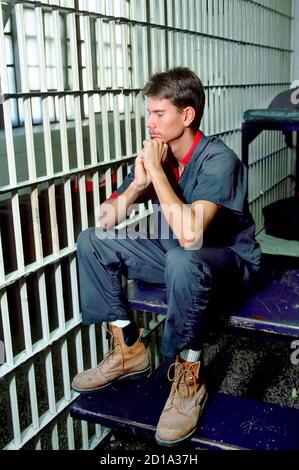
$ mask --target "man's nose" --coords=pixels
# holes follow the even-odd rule
[[[150,129],[153,129],[155,126],[154,120],[153,120],[152,116],[148,116],[146,123],[146,127]]]

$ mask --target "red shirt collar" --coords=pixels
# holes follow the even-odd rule
[[[194,138],[194,140],[192,146],[188,152],[185,156],[181,161],[180,163],[184,165],[187,165],[189,162],[193,154],[195,149],[201,140],[201,139],[203,135],[201,131],[199,130],[198,130]]]

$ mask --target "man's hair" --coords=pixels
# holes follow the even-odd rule
[[[195,111],[195,117],[190,126],[195,133],[199,128],[203,113],[205,104],[205,94],[203,84],[196,74],[188,68],[184,67],[177,67],[165,72],[157,73],[150,77],[149,81],[142,90],[144,96],[161,98],[161,99],[165,98],[170,100],[172,104],[176,106],[179,110],[183,110],[186,107],[191,106]]]

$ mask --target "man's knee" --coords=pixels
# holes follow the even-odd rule
[[[188,270],[192,265],[195,262],[194,255],[191,250],[185,250],[181,247],[177,247],[168,251],[166,254],[165,263],[166,261],[166,270],[169,272],[175,272],[184,270]]]
[[[112,253],[116,252],[119,248],[119,240],[115,236],[115,230],[111,230],[107,231],[100,228],[88,228],[79,234],[77,241],[77,255],[79,259],[89,258],[91,254],[94,254],[98,260],[104,258],[110,259]]]
[[[167,251],[166,258],[166,266],[165,271],[166,283],[168,279],[177,279],[181,282],[185,279],[189,279],[194,278],[198,279],[198,281],[202,280],[205,284],[206,282],[210,283],[211,281],[212,275],[210,267],[206,261],[201,257],[199,253],[192,250],[185,250],[180,247]]]
[[[77,252],[79,255],[83,255],[85,253],[89,252],[92,245],[92,237],[94,234],[94,228],[88,228],[80,233],[77,239]]]

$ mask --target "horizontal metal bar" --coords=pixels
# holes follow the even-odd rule
[[[4,376],[33,358],[36,355],[57,341],[67,336],[70,332],[78,327],[81,323],[81,321],[77,321],[73,319],[66,322],[65,329],[62,334],[58,328],[51,334],[51,338],[49,342],[41,340],[36,343],[33,348],[33,353],[29,356],[23,353],[16,356],[16,361],[13,367],[9,368],[4,365],[0,369],[0,378]],[[63,398],[56,403],[56,412],[54,416],[53,413],[49,412],[44,413],[39,419],[40,424],[38,429],[34,429],[31,425],[21,433],[22,440],[21,445],[23,446],[32,439],[53,421],[56,421],[59,416],[77,397],[79,393],[73,392],[71,400],[66,400]],[[144,337],[146,337],[158,328],[158,327],[164,320],[164,318],[157,321],[150,331],[145,332]],[[14,450],[17,448],[12,440],[3,450]],[[100,443],[110,430],[106,429],[99,440]]]
[[[120,88],[118,89],[109,89],[111,88],[101,89],[96,88],[88,90],[79,90],[51,91],[43,92],[35,91],[24,93],[20,92],[16,93],[10,93],[0,94],[2,100],[4,101],[10,99],[16,99],[25,98],[23,99],[40,98],[55,97],[72,96],[77,97],[75,96],[94,95],[99,94],[103,95],[110,94],[119,95],[121,94],[128,95],[136,93],[137,94],[141,92],[143,88],[127,89]],[[292,82],[274,82],[270,83],[258,83],[236,84],[226,84],[208,85],[204,85],[205,90],[220,89],[229,89],[257,87],[284,86],[290,86]]]
[[[21,445],[22,447],[29,442],[48,426],[52,422],[57,421],[59,415],[63,413],[77,397],[73,397],[69,402],[69,400],[61,399],[57,404],[57,412],[54,414],[50,412],[46,412],[40,419],[40,425],[38,429],[34,429],[31,425],[26,430],[21,433]],[[3,450],[19,450],[19,449],[12,440],[8,445],[3,448]],[[98,440],[101,442],[101,439]]]
[[[22,365],[29,361],[54,343],[63,338],[69,333],[81,325],[81,321],[73,318],[65,323],[65,329],[61,330],[58,326],[54,331],[50,333],[50,338],[48,342],[42,339],[33,344],[32,352],[33,353],[29,354],[24,351],[15,356],[13,366],[9,366],[5,363],[0,366],[0,378],[5,376],[15,370]]]
[[[24,271],[17,270],[5,276],[5,281],[0,286],[0,291],[23,278],[28,276],[39,271],[52,264],[57,263],[63,259],[74,254],[76,251],[76,246],[70,248],[70,247],[60,250],[59,253],[52,254],[43,258],[42,261],[32,263],[24,267]]]
[[[63,172],[58,172],[54,175],[50,177],[48,176],[40,177],[33,181],[28,181],[21,182],[16,185],[8,185],[0,187],[0,194],[11,193],[9,192],[19,191],[22,189],[31,187],[39,184],[51,182],[61,179],[66,179],[72,176],[78,175],[79,173],[82,174],[92,173],[93,171],[101,169],[103,172],[107,169],[112,168],[119,165],[133,162],[137,155],[138,154],[134,154],[133,156],[120,159],[116,159],[108,162],[101,162],[97,164],[91,164],[87,165],[83,168],[77,168],[69,171],[65,173]],[[231,129],[221,132],[212,134],[215,136],[223,136],[228,135],[235,132],[241,131],[241,128],[234,128],[236,129]]]
[[[213,136],[219,137],[224,136],[238,132],[241,132],[241,128],[234,128],[236,129],[232,129],[216,133],[213,133]]]
[[[80,13],[87,14],[91,13],[87,10],[81,10],[77,9],[75,10],[71,7],[67,7],[49,3],[49,5],[39,1],[29,0],[8,0],[12,4],[22,3],[25,5],[41,7],[45,8],[50,11],[56,10],[75,13],[75,11]],[[262,4],[254,0],[244,0],[255,5],[263,9],[265,9],[284,17],[291,19],[294,19],[294,17],[285,13],[283,13],[275,9]],[[115,17],[110,15],[106,15],[98,13],[99,17],[106,18],[114,19]]]
[[[290,173],[289,175],[285,176],[271,185],[272,186],[264,190],[262,194],[260,194],[249,201],[249,205],[253,204],[254,202],[263,197],[270,192],[273,191],[274,188],[278,186],[284,181],[290,178],[294,178],[293,177]],[[263,228],[262,231],[264,228],[263,226]]]
[[[12,284],[32,274],[40,271],[44,271],[44,268],[51,265],[59,262],[63,259],[70,256],[74,255],[76,252],[76,243],[73,247],[69,247],[61,250],[57,253],[46,256],[41,261],[33,263],[24,267],[24,271],[15,271],[6,275],[5,280],[0,286],[0,291],[6,288]],[[116,227],[120,228],[134,224],[135,224],[145,218],[151,213],[151,210],[149,209],[134,217],[127,219]]]
[[[0,194],[3,194],[21,190],[22,189],[31,187],[39,184],[51,182],[61,179],[65,180],[70,177],[75,175],[82,174],[87,174],[99,169],[103,170],[103,172],[107,169],[112,168],[119,165],[133,162],[137,155],[138,154],[134,154],[133,156],[120,159],[116,159],[108,162],[101,162],[97,164],[91,164],[87,165],[83,168],[77,168],[69,171],[65,173],[63,172],[58,172],[51,177],[47,176],[37,178],[35,181],[26,181],[19,183],[16,185],[9,185],[0,187]],[[224,136],[236,132],[241,131],[240,127],[239,128],[231,129],[221,132],[212,134],[215,136]]]
[[[49,4],[44,4],[40,2],[35,2],[28,0],[23,1],[17,0],[12,0],[14,4],[22,3],[22,4],[35,7],[37,6],[49,11],[58,10],[63,13],[71,13],[80,16],[87,16],[100,19],[104,19],[108,21],[112,21],[118,24],[127,24],[133,26],[137,25],[146,27],[149,26],[158,29],[162,29],[165,31],[187,33],[191,35],[204,37],[221,40],[225,42],[234,43],[242,45],[250,45],[266,49],[289,52],[292,53],[294,49],[287,49],[244,41],[201,32],[193,31],[187,29],[154,23],[137,20],[134,20],[123,17],[118,17],[110,16],[86,10],[77,10],[73,8]],[[289,18],[293,20],[293,17]]]
[[[134,154],[133,156],[120,159],[116,159],[108,162],[100,162],[97,164],[89,164],[82,168],[78,168],[70,170],[66,172],[58,172],[51,177],[47,176],[39,177],[32,181],[28,181],[21,182],[15,185],[8,185],[0,187],[0,194],[11,192],[18,191],[24,188],[28,188],[39,184],[51,182],[61,179],[65,180],[70,177],[79,174],[77,173],[84,174],[91,173],[97,170],[102,170],[103,172],[108,169],[119,165],[128,163],[133,162],[137,155],[138,154]]]
[[[249,3],[253,4],[261,8],[272,12],[278,15],[289,19],[292,20],[294,19],[294,16],[289,15],[285,13],[281,12],[277,10],[262,4],[254,0],[244,0],[247,1]]]
[[[71,96],[96,95],[96,94],[105,95],[111,93],[111,94],[120,95],[120,94],[127,95],[134,93],[138,93],[142,91],[142,89],[136,88],[137,89],[111,88],[107,88],[103,89],[94,87],[96,88],[84,90],[63,90],[65,91],[50,90],[46,92],[41,92],[37,91],[27,92],[9,93],[1,94],[1,97],[3,100],[11,98],[16,98],[14,99],[23,98],[39,98],[56,97]]]
[[[248,163],[248,168],[252,167],[261,162],[270,158],[280,152],[285,151],[283,150],[288,150],[288,148],[289,147],[285,146],[284,147],[277,149],[271,153],[268,154],[263,156],[264,157],[259,158],[256,160],[252,162]]]

